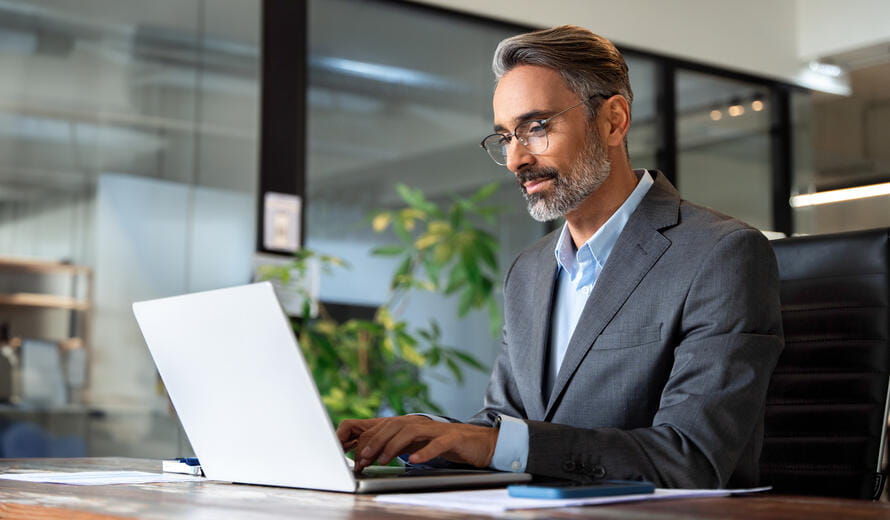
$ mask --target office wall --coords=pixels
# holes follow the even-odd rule
[[[132,314],[131,302],[247,283],[251,278],[253,231],[255,206],[253,194],[128,175],[103,174],[99,180],[96,198],[96,235],[95,290],[96,298],[93,372],[90,393],[90,403],[97,406],[166,409],[166,400],[158,390],[156,372]]]
[[[600,0],[567,0],[555,2],[516,0],[509,2],[481,2],[474,0],[413,0],[421,3],[536,27],[571,24],[584,26],[620,44],[635,48],[688,59],[721,67],[790,80],[796,76],[798,65],[795,3],[790,0],[751,0],[747,2],[717,2],[710,0],[677,0],[666,2],[647,0],[627,0],[620,2]],[[836,7],[841,10],[850,4],[846,2]],[[490,52],[489,48],[478,52]]]
[[[806,60],[849,51],[882,43],[890,43],[890,3],[886,0],[858,0],[843,2],[832,0],[796,0],[796,17],[798,54],[802,60]]]

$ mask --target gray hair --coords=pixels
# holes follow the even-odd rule
[[[632,105],[633,96],[628,75],[628,68],[621,54],[610,41],[583,28],[570,25],[563,26],[517,35],[501,41],[494,53],[492,69],[497,80],[518,65],[533,65],[547,67],[558,72],[571,90],[582,99],[587,100],[586,106],[591,117],[595,116],[599,98],[587,99],[592,96],[621,94]]]

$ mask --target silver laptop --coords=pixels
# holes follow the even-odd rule
[[[207,477],[213,480],[347,492],[372,493],[414,489],[487,486],[528,481],[530,474],[486,471],[404,471],[398,468],[366,469],[367,475],[355,476],[349,466],[291,328],[270,283],[266,282],[132,304],[134,313],[156,365],[186,433]]]

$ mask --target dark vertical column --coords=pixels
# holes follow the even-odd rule
[[[791,113],[790,89],[784,86],[777,86],[771,89],[771,116],[770,139],[772,186],[772,208],[773,230],[782,232],[790,235],[793,231],[792,214],[789,201],[791,193],[791,183],[793,168],[792,120]]]
[[[307,74],[307,3],[303,0],[262,0],[262,49],[259,188],[258,192],[257,251],[272,253],[263,247],[264,211],[263,203],[265,193],[270,192],[299,195],[305,208],[306,102]],[[304,211],[300,211],[301,244],[305,235],[304,226]]]
[[[657,141],[656,158],[656,167],[663,172],[669,181],[678,187],[677,168],[677,121],[676,98],[676,70],[673,64],[659,59],[656,63],[656,116],[655,120]]]

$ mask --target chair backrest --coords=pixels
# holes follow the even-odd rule
[[[883,487],[883,452],[886,440],[890,370],[890,248],[887,228],[836,234],[798,237],[773,241],[781,282],[781,299],[785,341],[785,349],[774,372],[767,395],[764,445],[761,460],[761,481],[774,487],[774,492],[857,498],[878,498]]]

